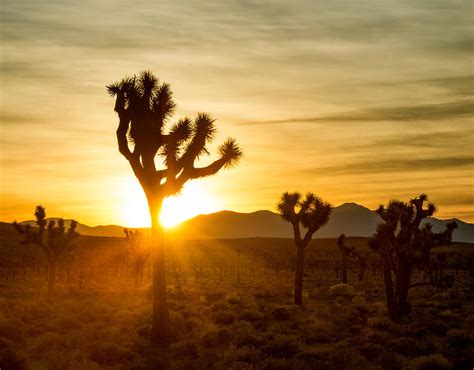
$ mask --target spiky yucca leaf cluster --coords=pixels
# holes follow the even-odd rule
[[[332,207],[329,203],[325,202],[320,198],[311,193],[307,193],[304,199],[300,193],[296,192],[292,193],[286,192],[281,197],[279,203],[277,204],[277,208],[282,218],[292,224],[295,236],[295,242],[299,245],[306,246],[311,239],[312,235],[329,221],[329,218],[332,211]],[[306,235],[302,240],[299,227],[300,224],[307,229]]]
[[[428,203],[428,198],[426,194],[422,194],[418,197],[412,199],[408,202],[404,202],[397,200],[393,200],[388,203],[387,207],[379,206],[377,212],[384,222],[378,225],[375,234],[370,243],[371,246],[374,250],[379,251],[384,248],[391,253],[403,256],[417,262],[427,258],[432,248],[437,244],[448,244],[451,242],[453,230],[457,227],[456,221],[447,225],[447,229],[441,233],[433,233],[431,224],[427,223],[421,228],[421,223],[425,218],[430,217],[436,212],[436,206],[432,203]]]
[[[201,156],[209,154],[208,146],[214,140],[217,130],[215,126],[215,119],[206,113],[199,113],[194,119],[186,118],[180,120],[171,126],[166,133],[165,123],[172,117],[176,106],[170,86],[165,83],[160,83],[157,77],[149,71],[145,71],[137,76],[127,77],[107,87],[108,93],[116,99],[115,110],[118,114],[120,119],[117,135],[120,151],[129,161],[136,175],[146,190],[162,186],[166,189],[159,192],[165,196],[177,193],[187,180],[207,176],[214,174],[224,167],[232,167],[242,158],[242,150],[234,139],[227,139],[218,149],[219,158],[210,165],[202,168],[196,168],[195,163]],[[161,154],[166,169],[156,171],[154,160],[156,154]],[[134,144],[133,149],[129,148],[130,141]]]
[[[281,197],[280,201],[277,206],[282,218],[291,223],[296,222],[301,223],[303,227],[316,231],[328,222],[332,209],[331,205],[312,193],[307,193],[305,198],[303,199],[301,194],[296,192],[294,193],[285,192]]]

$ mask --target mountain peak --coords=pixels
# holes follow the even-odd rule
[[[335,209],[344,210],[366,210],[370,211],[370,209],[366,207],[353,202],[347,202],[335,207]]]

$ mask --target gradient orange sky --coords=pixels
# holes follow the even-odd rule
[[[372,208],[393,198],[408,199],[424,191],[438,204],[440,218],[456,217],[474,222],[474,164],[472,48],[473,44],[472,5],[471,1],[265,1],[51,1],[21,0],[2,5],[1,107],[1,221],[31,219],[34,205],[45,204],[50,216],[73,218],[90,225],[130,223],[126,215],[140,202],[140,192],[126,160],[117,151],[115,132],[117,121],[112,99],[106,95],[105,85],[148,68],[172,86],[178,106],[175,118],[206,111],[218,118],[219,135],[216,144],[228,135],[236,137],[246,152],[240,166],[203,181],[206,192],[212,196],[219,208],[245,212],[261,209],[273,210],[282,191],[312,191],[335,205],[352,201]]]

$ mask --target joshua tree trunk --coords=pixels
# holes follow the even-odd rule
[[[295,287],[294,304],[302,305],[303,282],[304,268],[304,246],[297,246],[296,249],[297,250],[296,254],[295,277]]]
[[[162,204],[162,199],[152,195],[149,199],[149,206],[152,228],[152,273],[153,277],[152,308],[153,312],[152,327],[152,340],[156,342],[165,343],[168,341],[169,327],[169,314],[167,302],[166,281],[166,267],[165,252],[164,233],[163,228],[159,221],[159,216]]]
[[[402,260],[403,262],[399,264],[398,272],[396,278],[397,305],[396,306],[398,317],[406,316],[410,314],[411,309],[408,300],[408,292],[411,280],[412,269],[411,265],[408,261]]]
[[[48,293],[49,293],[53,294],[55,290],[56,274],[57,265],[56,260],[52,257],[48,259]]]
[[[348,281],[347,276],[347,257],[345,253],[343,253],[343,257],[342,272],[342,282],[343,284],[347,284]]]
[[[392,277],[390,262],[388,256],[383,256],[383,267],[384,281],[386,296],[387,306],[389,315],[392,321],[396,321],[398,318],[395,302],[394,295],[394,291]]]

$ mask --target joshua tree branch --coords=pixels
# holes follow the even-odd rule
[[[306,233],[304,238],[302,242],[305,246],[309,244],[313,235],[317,230],[318,229],[310,228],[309,228]]]

